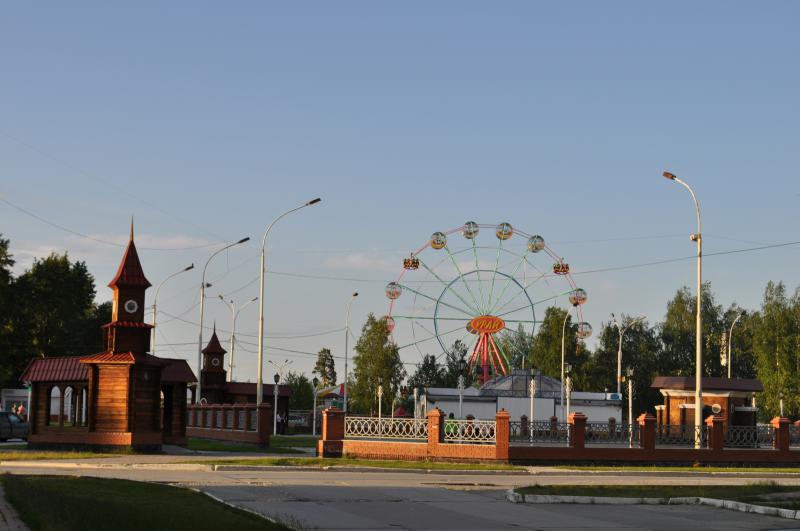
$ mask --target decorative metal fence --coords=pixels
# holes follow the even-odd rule
[[[707,447],[707,430],[705,426],[696,427],[692,425],[670,425],[664,424],[656,427],[656,446],[676,446],[693,447],[697,436],[699,435],[701,447]]]
[[[495,443],[496,421],[490,420],[455,420],[447,419],[444,424],[444,443],[465,443],[472,444]]]
[[[800,427],[794,424],[789,424],[789,438],[790,448],[793,447],[795,448],[800,447]]]
[[[758,425],[754,426],[730,426],[725,430],[724,443],[725,447],[734,448],[773,448],[775,433],[773,426],[769,425]]]
[[[428,419],[387,418],[346,416],[345,421],[345,438],[395,439],[418,440],[427,440],[428,434]]]
[[[586,422],[585,445],[618,445],[639,446],[639,428],[638,424],[611,424],[607,422]]]
[[[554,445],[564,445],[568,444],[569,424],[547,421],[537,421],[525,423],[518,421],[510,421],[510,443],[519,444],[532,444],[536,443]]]

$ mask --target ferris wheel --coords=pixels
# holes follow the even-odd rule
[[[591,326],[583,320],[582,305],[588,300],[586,291],[578,287],[570,274],[569,264],[547,246],[542,235],[526,233],[505,222],[495,225],[479,224],[469,220],[462,226],[446,231],[435,231],[426,243],[403,260],[403,269],[395,280],[387,284],[385,292],[390,301],[385,321],[394,338],[402,335],[405,342],[399,348],[415,347],[421,355],[439,353],[443,355],[457,340],[467,347],[469,370],[474,371],[480,366],[482,382],[488,381],[490,372],[495,376],[506,375],[517,360],[523,359],[537,323],[537,308],[544,304],[557,305],[560,298],[566,297],[573,308],[579,338],[588,338],[592,332]]]

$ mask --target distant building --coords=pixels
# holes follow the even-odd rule
[[[227,351],[221,346],[215,329],[207,345],[202,351],[203,357],[203,364],[201,372],[201,399],[210,404],[256,403],[257,389],[257,383],[227,381],[227,372],[225,368],[224,358]],[[278,385],[278,407],[277,411],[283,418],[288,415],[291,390],[288,386]],[[262,402],[275,407],[274,400],[275,384],[265,382],[262,387]]]
[[[480,389],[470,387],[463,390],[462,417],[470,415],[478,419],[492,419],[501,408],[507,410],[513,420],[517,420],[523,415],[530,417],[530,383],[533,378],[536,382],[536,394],[534,398],[534,420],[547,420],[554,416],[563,422],[560,404],[560,380],[542,375],[539,371],[516,369],[509,375],[498,377],[485,383]],[[622,413],[622,402],[617,394],[572,391],[569,410],[583,412],[591,421],[606,422],[611,416],[620,421]],[[423,400],[423,411],[438,408],[448,415],[452,413],[458,418],[459,398],[458,388],[427,388]]]
[[[140,450],[159,450],[164,443],[185,444],[187,384],[197,380],[185,360],[161,358],[148,354],[152,326],[144,322],[145,292],[151,285],[144,275],[133,238],[133,227],[131,223],[130,240],[116,275],[109,285],[113,290],[112,321],[102,327],[106,349],[99,353],[82,356],[36,358],[31,360],[20,379],[31,387],[29,446],[61,446],[130,447]]]
[[[704,377],[702,380],[703,420],[712,415],[724,417],[727,425],[752,426],[756,424],[757,410],[755,403],[755,393],[764,391],[762,383],[755,379],[734,379],[718,377]],[[650,387],[659,390],[664,398],[664,404],[656,406],[657,425],[694,425],[695,411],[695,377],[669,376],[657,376]]]

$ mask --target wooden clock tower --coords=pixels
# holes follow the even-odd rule
[[[220,403],[223,401],[222,392],[225,388],[227,371],[224,368],[224,357],[227,351],[221,346],[215,328],[212,336],[206,347],[202,350],[203,358],[203,365],[200,376],[202,389],[206,399],[213,403]]]

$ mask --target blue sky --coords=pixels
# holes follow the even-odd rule
[[[135,216],[139,247],[199,249],[141,251],[144,269],[154,284],[187,263],[203,264],[218,242],[250,236],[256,241],[276,214],[317,195],[324,201],[281,222],[270,237],[269,269],[360,281],[324,280],[268,275],[266,304],[267,332],[271,337],[313,334],[342,328],[348,294],[358,289],[353,322],[360,325],[368,312],[386,313],[383,285],[399,273],[403,256],[422,245],[433,231],[455,227],[468,220],[491,224],[507,221],[529,233],[540,233],[578,272],[693,255],[694,209],[687,191],[660,176],[666,168],[693,184],[702,204],[707,253],[796,240],[800,189],[798,182],[799,7],[793,2],[676,2],[665,4],[634,2],[457,2],[240,2],[235,5],[209,2],[63,3],[0,6],[0,197],[49,221],[100,240],[125,243],[130,215]],[[666,300],[682,285],[694,285],[694,262],[688,260],[656,266],[574,276],[590,295],[584,316],[597,329],[612,311],[647,316],[652,323],[663,318]],[[53,249],[85,261],[97,279],[99,300],[111,297],[105,286],[121,257],[121,248],[63,232],[0,202],[0,231],[10,240],[20,271]],[[706,258],[705,271],[721,303],[756,307],[768,279],[798,286],[797,247]],[[233,292],[238,302],[257,295],[258,249],[254,243],[218,257],[209,267],[210,295]],[[158,306],[167,313],[196,323],[199,274],[191,273],[170,281],[162,290]],[[194,358],[197,326],[174,319],[159,328],[160,354]],[[328,335],[270,340],[267,345],[311,353],[326,345],[342,355],[343,332]],[[241,314],[238,331],[243,339],[255,342],[257,312],[253,305]],[[206,321],[229,329],[229,314],[221,302],[209,301]],[[293,368],[310,371],[313,357],[272,350],[269,359],[293,359]],[[254,375],[254,355],[239,349],[238,378]],[[406,362],[417,362],[419,352],[403,351]]]

